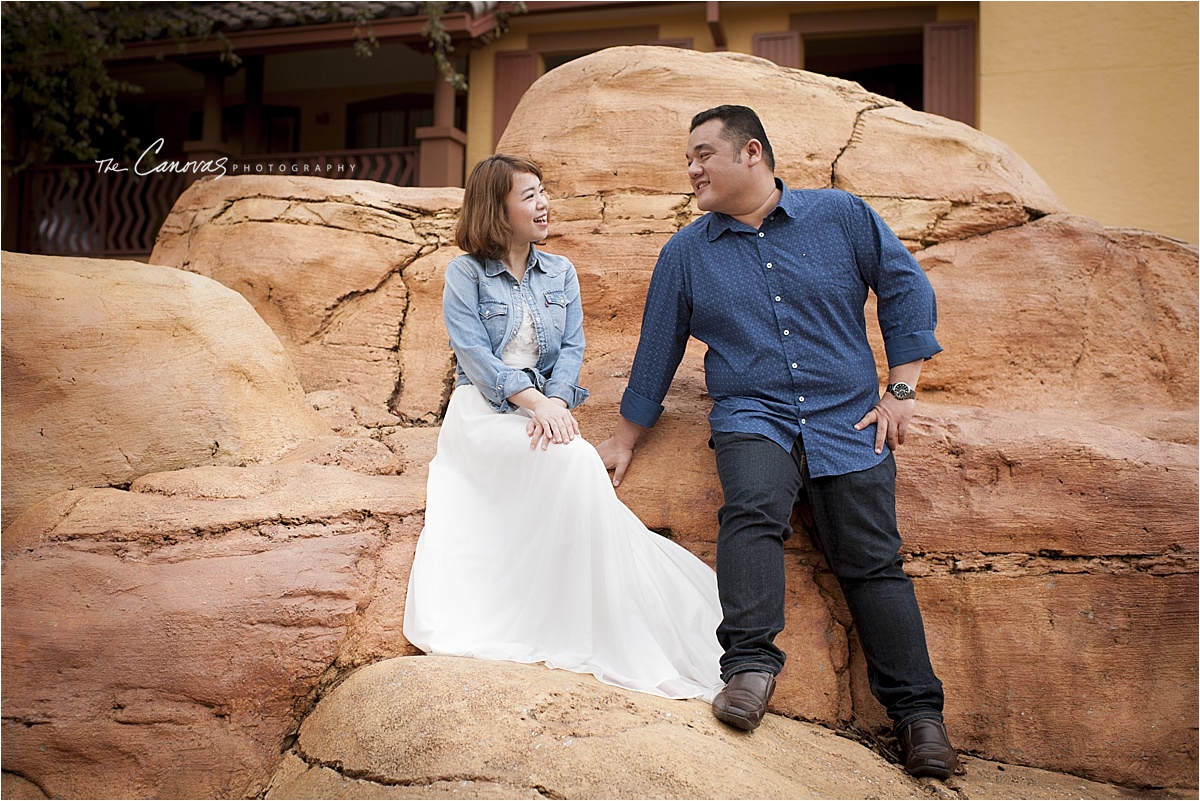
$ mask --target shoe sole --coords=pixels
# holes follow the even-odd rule
[[[929,766],[923,766],[913,771],[910,771],[910,775],[917,777],[931,777],[943,780],[948,779],[953,773],[953,769],[947,768],[940,768]]]
[[[761,722],[754,722],[745,717],[739,716],[730,712],[714,710],[714,716],[721,721],[734,727],[746,731],[751,731],[757,728]]]

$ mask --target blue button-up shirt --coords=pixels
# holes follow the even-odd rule
[[[443,297],[443,317],[456,359],[456,385],[473,384],[495,409],[509,412],[513,407],[506,398],[532,386],[550,397],[559,397],[572,409],[585,400],[589,392],[578,385],[585,344],[579,285],[575,269],[567,258],[532,248],[523,279],[519,284],[501,260],[489,259],[482,263],[469,254],[456,257],[446,267]],[[523,316],[523,304],[529,307],[540,351],[534,370],[518,370],[503,363],[501,352],[519,330]]]
[[[790,190],[776,179],[783,193],[777,206],[756,230],[720,213],[709,213],[675,234],[662,249],[648,289],[639,343],[620,413],[634,423],[652,427],[663,411],[662,403],[691,335],[708,345],[704,362],[707,387],[714,404],[708,420],[714,431],[762,434],[789,451],[801,435],[811,476],[841,475],[874,467],[887,455],[874,453],[875,425],[856,432],[854,425],[879,401],[879,377],[866,333],[864,306],[870,289],[877,295],[877,314],[890,367],[930,357],[942,350],[935,338],[936,304],[932,287],[918,264],[877,214],[862,199],[839,190]]]

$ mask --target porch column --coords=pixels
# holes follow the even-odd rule
[[[213,159],[227,155],[222,138],[222,130],[224,99],[224,87],[226,68],[223,64],[214,61],[196,65],[187,65],[201,72],[204,77],[204,93],[203,97],[201,138],[196,141],[188,141],[183,144],[183,150],[190,159]]]
[[[708,0],[706,3],[706,19],[714,42],[715,50],[721,52],[728,50],[728,43],[725,29],[721,17],[720,0]]]
[[[245,75],[245,89],[242,154],[250,155],[262,153],[265,149],[262,139],[262,115],[264,72],[264,58],[261,54],[244,57]]]
[[[423,187],[447,186],[458,187],[463,186],[466,134],[454,126],[455,90],[445,78],[439,75],[435,78],[433,106],[433,126],[417,128],[415,134],[419,143],[419,171],[417,185]]]
[[[221,143],[224,100],[224,75],[214,71],[205,73],[202,127],[201,141],[215,147]]]

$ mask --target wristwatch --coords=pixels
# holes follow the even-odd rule
[[[898,400],[907,400],[915,397],[915,391],[909,384],[902,382],[896,382],[887,386],[885,391],[893,394]]]

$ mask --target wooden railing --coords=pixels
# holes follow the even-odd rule
[[[23,171],[20,184],[18,250],[29,253],[57,255],[145,257],[152,251],[159,228],[177,199],[191,183],[206,175],[221,175],[215,165],[205,173],[163,171],[140,175],[133,169],[101,171],[100,165],[48,165]],[[371,180],[401,186],[414,186],[417,173],[417,147],[320,153],[316,152],[229,157],[223,164],[224,176],[275,175]]]

